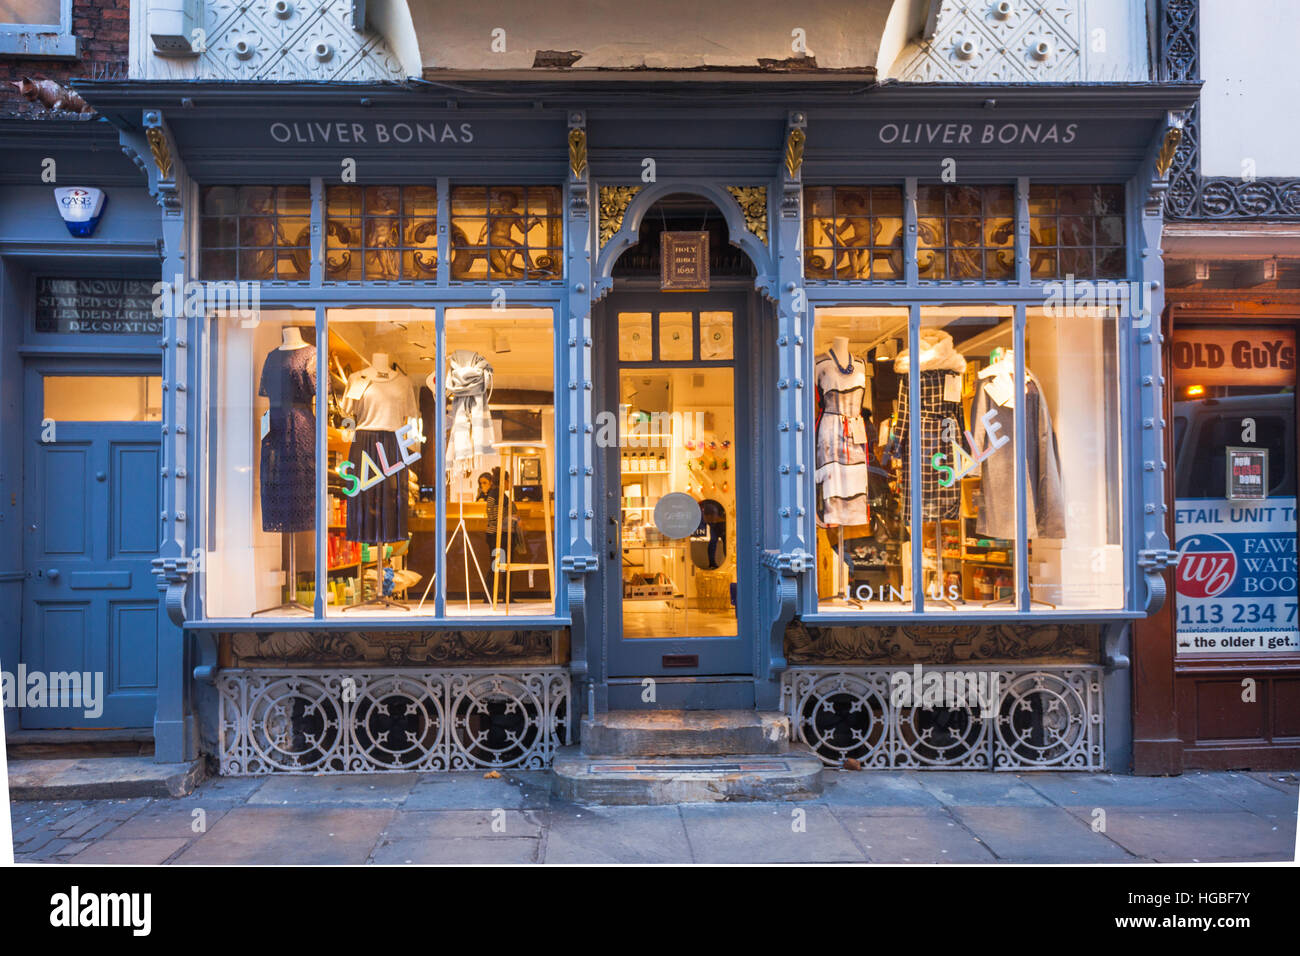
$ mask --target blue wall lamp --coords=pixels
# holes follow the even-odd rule
[[[90,187],[59,187],[54,190],[55,198],[61,215],[70,233],[75,237],[84,238],[92,235],[100,220],[107,196],[101,189]]]

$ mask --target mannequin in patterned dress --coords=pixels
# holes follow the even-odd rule
[[[828,526],[859,525],[867,523],[868,439],[866,425],[862,415],[866,393],[867,369],[865,360],[851,356],[848,337],[836,337],[828,351],[815,365],[814,376],[821,407],[821,414],[817,427],[815,480],[822,491],[823,505],[822,523]]]

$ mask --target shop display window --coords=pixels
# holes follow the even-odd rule
[[[1070,274],[1077,277],[1120,279],[1126,275],[1124,193],[1123,185],[1058,185],[1033,183],[1030,187],[1029,197],[1031,274],[1036,279],[1064,278]]]
[[[205,366],[208,370],[206,430],[209,439],[204,479],[208,504],[204,547],[198,569],[205,583],[205,609],[208,617],[245,618],[257,615],[310,615],[316,584],[317,422],[317,355],[314,310],[263,310],[257,321],[224,315],[211,316],[205,342]]]
[[[432,186],[372,186],[334,185],[326,188],[326,224],[325,277],[333,281],[435,280],[437,275],[437,189]]]
[[[903,190],[896,185],[851,187],[811,187],[805,190],[805,274],[809,279],[896,280],[903,278]]]
[[[1060,309],[1031,308],[1026,311],[1025,334],[1027,498],[1026,516],[1029,545],[1029,587],[1033,608],[1112,609],[1125,606],[1122,513],[1119,344],[1120,321],[1113,308],[1073,308],[1063,315]],[[1055,460],[1048,453],[1048,433],[1054,437]],[[1059,496],[1054,487],[1053,464],[1060,476]],[[1054,502],[1060,500],[1059,520]]]
[[[560,188],[551,186],[453,186],[451,190],[451,279],[456,280],[547,280],[561,278],[563,271],[563,213]]]
[[[263,311],[259,321],[219,316],[210,318],[206,362],[212,373],[208,394],[208,524],[202,560],[206,616],[216,618],[314,617],[318,594],[325,618],[345,620],[433,617],[443,614],[502,615],[551,614],[554,609],[555,453],[553,316],[550,309],[447,308],[440,366],[437,309],[332,308],[323,310],[325,355],[318,355],[317,311]]]
[[[307,281],[310,276],[311,199],[309,186],[246,185],[242,186],[211,186],[201,188],[199,226],[200,262],[203,278],[210,280],[270,280]]]
[[[895,371],[895,362],[906,349],[908,310],[904,308],[816,309],[816,341],[814,365],[817,592],[822,610],[869,611],[902,611],[912,609],[910,571],[906,573],[902,548],[907,535],[898,478],[904,463],[891,428],[899,387],[907,380]]]
[[[555,424],[552,315],[550,309],[447,309],[445,374],[446,458],[446,607],[448,615],[550,614],[555,599]]]
[[[1015,354],[1015,309],[1009,305],[923,306],[919,311],[920,360],[912,361],[907,308],[818,308],[815,315],[815,359],[818,609],[850,613],[913,610],[913,547],[921,547],[920,598],[927,614],[1122,608],[1125,602],[1121,518],[1117,319],[1105,310],[1076,310],[1066,316],[1045,308],[1026,309],[1023,359]],[[1016,557],[1023,540],[1030,602],[1024,607],[1016,588]],[[911,456],[920,445],[920,511],[913,515]],[[1015,380],[1023,367],[1024,437],[1017,437]],[[910,376],[918,375],[919,408],[913,411]],[[1026,498],[1023,524],[1017,508],[1018,485]]]

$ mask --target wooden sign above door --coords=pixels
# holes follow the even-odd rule
[[[1175,388],[1192,385],[1295,386],[1297,374],[1295,332],[1290,328],[1254,327],[1210,327],[1188,326],[1176,329],[1172,346],[1172,359]]]
[[[661,232],[661,291],[707,292],[710,284],[709,251],[709,235],[708,231],[692,232]]]

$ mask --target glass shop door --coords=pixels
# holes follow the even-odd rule
[[[737,546],[749,540],[750,455],[746,435],[747,369],[736,362],[744,296],[670,294],[614,297],[607,315],[609,336],[604,418],[597,420],[596,440],[605,468],[604,552],[610,677],[751,674],[753,655],[748,596],[751,547]]]

